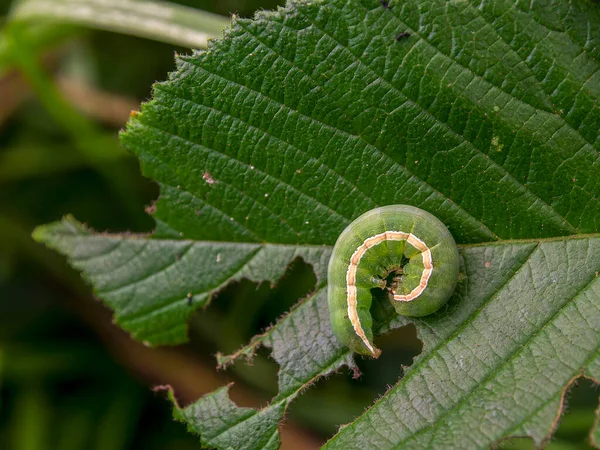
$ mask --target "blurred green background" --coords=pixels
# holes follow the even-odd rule
[[[190,323],[190,344],[176,348],[149,349],[135,342],[111,323],[111,313],[97,301],[75,272],[68,268],[64,259],[30,240],[31,229],[70,213],[97,230],[151,232],[153,223],[143,210],[159,195],[156,185],[140,176],[137,162],[118,145],[117,134],[132,111],[151,95],[151,85],[174,69],[174,53],[190,51],[151,40],[63,25],[26,25],[16,37],[5,23],[12,2],[0,3],[0,37],[0,449],[20,450],[133,449],[199,449],[198,437],[187,434],[184,425],[173,422],[165,395],[152,389],[156,385],[172,384],[182,405],[234,380],[233,397],[242,406],[260,407],[277,393],[277,368],[263,348],[252,365],[240,363],[224,372],[216,372],[215,352],[231,353],[272,323],[316,285],[312,268],[297,260],[273,289],[268,284],[238,283],[227,287],[206,311],[199,312]],[[346,371],[322,381],[293,404],[283,431],[283,448],[314,449],[335,432],[338,425],[349,422],[392,385],[421,349],[412,326],[379,338],[378,345],[385,350],[378,361],[358,360],[364,375],[357,381]],[[567,412],[551,448],[561,449],[589,448],[586,442],[598,396],[597,387],[583,380],[570,393]],[[190,0],[179,3],[228,16],[230,12],[249,17],[256,9],[270,9],[281,3],[277,0]],[[529,440],[513,440],[502,444],[502,448],[532,448]]]

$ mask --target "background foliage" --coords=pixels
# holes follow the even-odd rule
[[[105,32],[62,26],[40,44],[34,40],[3,41],[6,56],[18,52],[20,57],[0,59],[0,119],[0,321],[0,376],[2,387],[0,443],[9,448],[198,448],[196,439],[186,434],[182,426],[171,421],[169,404],[148,390],[150,385],[172,383],[184,404],[230,380],[236,380],[233,396],[243,406],[261,406],[277,393],[276,366],[262,349],[252,366],[237,365],[226,374],[214,372],[212,355],[218,350],[230,354],[288,310],[295,301],[309,293],[316,282],[311,268],[297,259],[277,286],[242,281],[228,287],[208,310],[190,319],[192,343],[175,349],[150,350],[131,341],[110,323],[110,316],[93,298],[61,258],[30,242],[32,226],[57,220],[67,211],[96,229],[150,231],[152,223],[142,210],[157,196],[156,187],[140,176],[136,162],[119,147],[114,136],[141,100],[148,98],[150,85],[173,69],[173,46]],[[421,350],[412,327],[389,334],[381,344],[385,354],[377,361],[358,360],[364,377],[355,381],[345,372],[334,376],[310,390],[292,405],[283,441],[284,446],[306,448],[316,445],[334,432],[338,424],[349,422],[389,386]],[[584,382],[570,397],[568,412],[552,446],[583,449],[596,404],[595,388]],[[246,16],[259,7],[272,8],[275,3],[230,1],[200,4],[201,8],[224,14],[235,10]],[[19,71],[40,56],[46,70],[38,79],[23,80]],[[505,446],[528,446],[528,442],[512,441]],[[97,147],[88,143],[100,137],[103,145]],[[246,298],[253,298],[250,311]],[[57,91],[49,82],[57,82]]]

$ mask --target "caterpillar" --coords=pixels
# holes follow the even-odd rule
[[[390,301],[398,314],[416,317],[429,315],[445,304],[455,290],[459,274],[459,254],[454,239],[444,224],[430,213],[410,205],[391,205],[370,210],[359,217],[344,230],[336,241],[328,266],[328,303],[332,328],[336,338],[354,352],[378,358],[380,351],[373,343],[372,320],[370,309],[372,301],[371,289],[378,288],[386,290]]]

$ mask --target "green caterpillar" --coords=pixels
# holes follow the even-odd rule
[[[372,320],[370,310],[372,299],[371,288],[381,288],[387,290],[389,298],[397,313],[408,316],[420,317],[433,313],[446,303],[455,290],[459,273],[459,254],[453,237],[441,221],[426,211],[407,205],[392,205],[373,209],[360,216],[343,231],[335,244],[328,268],[328,299],[332,329],[337,338],[354,352],[378,358],[380,351],[373,345]]]

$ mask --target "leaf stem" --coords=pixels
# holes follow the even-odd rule
[[[222,16],[179,5],[158,1],[106,0],[20,0],[13,9],[10,18],[13,22],[26,22],[39,19],[68,23],[147,38],[186,47],[206,48],[208,39],[218,36],[229,23],[229,19]]]

